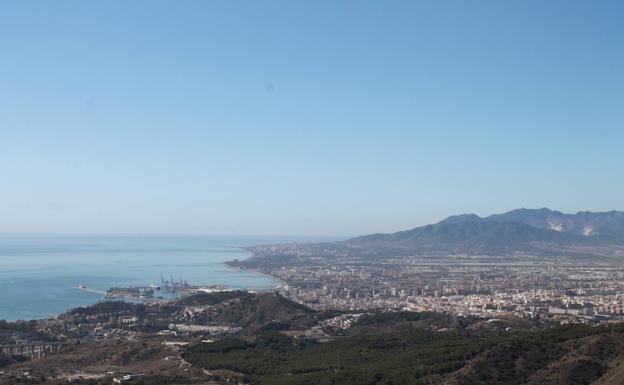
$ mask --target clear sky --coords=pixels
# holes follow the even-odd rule
[[[404,229],[436,221],[448,215],[469,212],[485,215],[520,207],[548,207],[565,211],[624,209],[624,2],[620,1],[231,1],[24,1],[0,2],[0,232],[174,233],[347,235]]]

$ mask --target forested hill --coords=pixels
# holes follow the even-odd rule
[[[442,330],[410,329],[392,333],[360,335],[342,338],[323,345],[278,334],[263,334],[252,340],[229,338],[213,344],[200,344],[189,349],[183,356],[194,365],[212,370],[226,370],[241,381],[259,385],[440,385],[444,384],[463,385],[520,385],[557,384],[561,385],[622,383],[608,380],[624,378],[624,330],[621,326],[614,330],[578,325],[551,328],[514,334],[505,332],[475,333],[465,329]]]

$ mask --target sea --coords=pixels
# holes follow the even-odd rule
[[[147,286],[151,284],[161,285],[161,278],[187,281],[192,285],[225,285],[234,289],[270,289],[280,283],[276,280],[263,274],[230,268],[223,263],[230,260],[247,258],[251,255],[240,247],[253,245],[316,240],[289,237],[217,236],[158,236],[80,235],[76,236],[46,235],[0,235],[0,318],[11,321],[37,319],[52,317],[76,307],[92,304],[103,299],[104,295],[79,289],[74,285],[83,285],[91,289],[105,291],[111,287]]]

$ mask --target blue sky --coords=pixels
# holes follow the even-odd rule
[[[520,207],[548,207],[565,211],[622,209],[624,145],[624,3],[617,1],[387,1],[14,1],[0,4],[0,232],[175,233],[345,235],[398,230],[432,222],[452,214],[470,212],[485,215]]]

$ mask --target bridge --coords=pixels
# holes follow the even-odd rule
[[[0,355],[11,356],[21,356],[33,359],[45,357],[46,355],[57,352],[64,346],[69,344],[65,342],[40,342],[36,343],[17,344],[9,345],[0,345]]]

